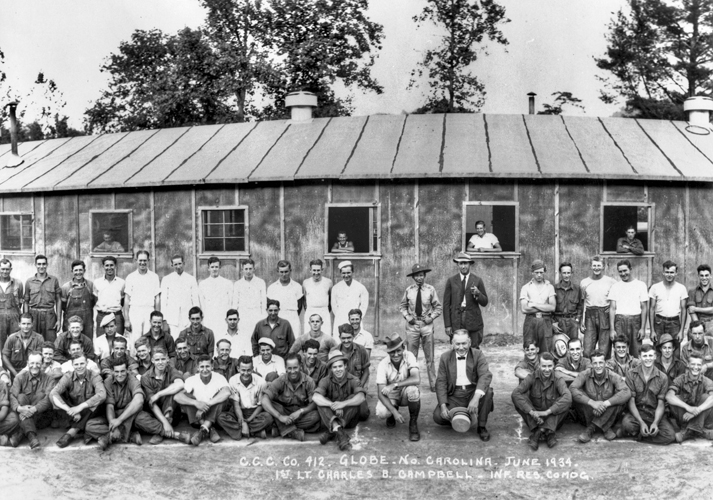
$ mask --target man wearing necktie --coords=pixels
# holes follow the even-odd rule
[[[479,348],[483,335],[483,322],[481,308],[488,305],[488,297],[482,279],[471,272],[471,268],[474,261],[466,252],[460,252],[453,260],[459,266],[459,273],[448,279],[444,292],[443,311],[444,322],[446,334],[452,339],[453,332],[460,329],[467,330],[470,337],[472,347]]]
[[[425,283],[426,274],[432,270],[416,263],[412,268],[412,272],[406,276],[412,277],[415,283],[407,288],[401,301],[399,310],[407,322],[406,329],[407,349],[418,359],[419,347],[422,343],[424,352],[431,391],[435,393],[435,378],[436,380],[434,357],[434,330],[433,323],[435,319],[442,314],[442,307],[434,287]]]

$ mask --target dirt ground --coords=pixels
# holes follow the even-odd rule
[[[0,448],[0,499],[59,498],[151,499],[256,498],[378,498],[382,499],[413,498],[463,498],[504,499],[530,498],[571,499],[610,498],[713,498],[713,456],[710,441],[699,440],[663,447],[637,443],[629,439],[607,442],[600,436],[584,446],[575,441],[582,427],[567,422],[559,434],[559,445],[550,450],[543,444],[538,452],[531,452],[525,441],[528,435],[509,398],[516,381],[512,369],[522,353],[517,346],[486,345],[484,349],[494,376],[495,408],[488,425],[492,438],[488,443],[481,442],[475,433],[462,434],[434,425],[431,414],[436,402],[422,367],[422,413],[420,418],[421,442],[409,443],[406,424],[389,430],[373,416],[375,366],[385,353],[380,345],[373,353],[370,402],[373,417],[352,431],[354,449],[348,454],[339,452],[334,442],[322,447],[313,434],[304,443],[280,439],[231,441],[226,435],[217,445],[206,441],[197,448],[171,442],[155,446],[115,445],[106,452],[100,452],[95,443],[85,447],[79,439],[64,450],[53,445],[62,432],[56,429],[41,432],[42,448],[31,452],[24,441],[19,449]],[[437,359],[449,346],[437,345]]]

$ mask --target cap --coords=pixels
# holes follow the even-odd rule
[[[102,320],[100,323],[100,327],[102,327],[102,328],[106,326],[111,322],[116,320],[116,317],[114,313],[110,313],[102,318]]]

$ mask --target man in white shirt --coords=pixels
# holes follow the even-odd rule
[[[280,260],[277,265],[279,275],[279,279],[268,287],[267,292],[267,298],[279,301],[281,313],[281,318],[288,321],[291,325],[294,336],[299,337],[302,331],[299,316],[301,309],[302,311],[304,300],[303,301],[304,292],[300,284],[291,279],[291,262],[284,260]]]
[[[314,314],[318,314],[323,320],[323,330],[331,335],[332,330],[331,321],[331,316],[329,308],[330,294],[332,286],[332,280],[322,276],[323,268],[323,262],[319,259],[315,259],[310,262],[310,271],[312,276],[303,281],[303,287],[305,299],[306,310],[304,316],[304,332],[310,331],[309,318]]]
[[[663,263],[663,280],[651,286],[649,290],[649,314],[650,326],[652,330],[652,339],[655,343],[662,335],[667,334],[671,335],[676,354],[678,358],[679,347],[683,339],[687,315],[686,305],[688,297],[688,291],[684,285],[676,281],[677,271],[677,264],[669,260]]]
[[[130,346],[151,328],[150,313],[160,307],[160,282],[157,274],[148,269],[150,255],[147,250],[138,250],[136,254],[137,269],[126,277],[125,298],[125,305],[128,310],[128,320],[125,325],[131,332],[128,337]]]
[[[332,335],[337,338],[339,334],[338,326],[349,322],[349,311],[358,308],[364,317],[367,312],[369,304],[369,293],[364,285],[353,279],[353,266],[351,261],[342,261],[338,266],[342,276],[342,281],[338,283],[332,288],[331,299],[331,305],[334,316],[333,330]]]
[[[485,232],[485,222],[481,220],[475,222],[475,233],[469,240],[466,250],[469,252],[500,252],[502,249],[498,239],[494,234]]]
[[[257,323],[264,319],[264,315],[267,305],[266,285],[264,280],[254,275],[255,264],[252,259],[241,260],[242,278],[235,282],[233,290],[233,306],[238,311],[240,322],[238,329],[239,333],[239,342],[240,346],[235,348],[247,354],[251,353],[252,349],[250,341],[251,336]]]
[[[614,283],[609,291],[608,298],[610,305],[610,323],[613,327],[610,336],[612,343],[620,334],[629,340],[629,354],[638,359],[641,342],[646,336],[645,331],[648,314],[648,303],[649,297],[647,288],[645,283],[631,277],[631,262],[625,258],[617,263],[617,268],[621,281]]]
[[[583,316],[580,326],[580,331],[584,333],[583,354],[585,358],[590,358],[595,349],[601,350],[605,354],[605,359],[609,359],[611,351],[609,307],[608,296],[609,290],[616,281],[612,278],[604,274],[604,263],[600,256],[594,256],[591,260],[591,275],[581,281],[580,287],[584,303]]]
[[[353,309],[349,311],[349,323],[352,327],[354,331],[354,335],[353,342],[360,345],[365,348],[370,357],[371,352],[374,347],[374,340],[372,334],[361,327],[362,313],[360,309]]]
[[[237,309],[228,309],[225,314],[225,326],[220,329],[214,331],[214,335],[216,346],[221,340],[226,339],[231,343],[231,348],[230,357],[238,359],[241,355],[252,355],[252,349],[250,335],[245,332],[243,339],[239,329],[240,319]]]
[[[253,371],[265,379],[266,382],[272,382],[273,380],[286,373],[285,364],[282,357],[273,354],[275,345],[271,338],[264,337],[259,339],[259,355],[253,358]]]
[[[85,356],[84,355],[82,342],[73,340],[69,345],[69,353],[70,359],[61,364],[60,368],[62,373],[69,373],[74,371],[73,362],[74,358],[79,355]],[[86,358],[86,369],[91,371],[95,374],[100,375],[100,368],[93,360]]]
[[[124,336],[125,324],[126,320],[126,329],[131,330],[130,320],[128,318],[128,314],[122,308],[122,301],[125,295],[125,281],[116,276],[117,266],[117,259],[112,256],[107,256],[102,259],[104,271],[104,276],[97,279],[94,283],[94,293],[96,297],[96,334],[98,335],[100,331],[100,327],[103,317],[109,314],[114,313],[117,326],[117,333]],[[127,312],[128,310],[128,304],[123,304]]]
[[[100,361],[107,358],[112,354],[114,341],[117,337],[122,338],[128,343],[126,337],[117,334],[115,316],[111,314],[103,318],[100,326],[101,328],[93,342],[95,356]],[[129,344],[133,346],[133,343]]]
[[[189,310],[195,306],[200,306],[198,287],[195,278],[184,271],[184,261],[182,255],[174,255],[171,260],[174,272],[164,277],[161,282],[161,310],[170,328],[172,336],[176,339],[181,331],[189,326]]]
[[[212,256],[208,259],[209,277],[201,282],[198,287],[201,306],[204,314],[204,319],[203,324],[212,331],[217,332],[224,328],[224,320],[226,311],[232,307],[233,301],[233,282],[219,275],[221,264],[219,257]]]
[[[554,349],[552,338],[553,331],[552,326],[552,313],[555,309],[556,303],[556,294],[554,288],[550,282],[544,278],[546,267],[543,261],[536,260],[531,264],[532,279],[522,287],[520,297],[521,311],[526,315],[523,327],[523,347],[525,348],[533,343],[538,347],[540,353],[547,352],[553,353]]]

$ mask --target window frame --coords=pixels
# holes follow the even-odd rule
[[[344,203],[325,203],[324,242],[324,259],[354,260],[379,258],[382,256],[381,251],[381,203],[375,202],[348,202]],[[371,214],[369,231],[371,235],[369,239],[370,243],[370,247],[373,246],[374,236],[374,222],[376,219],[376,236],[378,248],[370,248],[370,252],[336,253],[331,253],[332,244],[329,240],[329,210],[332,208],[368,208],[376,211],[376,214]]]
[[[519,201],[492,201],[484,200],[482,201],[464,201],[462,205],[462,228],[461,226],[462,240],[461,245],[462,251],[475,258],[490,258],[506,256],[520,256],[519,225]],[[467,242],[466,238],[467,232],[467,206],[513,206],[515,210],[515,218],[514,237],[515,247],[514,251],[488,252],[467,252]]]
[[[602,255],[619,255],[633,258],[642,257],[629,253],[620,253],[615,250],[604,250],[604,227],[605,223],[604,218],[604,210],[606,206],[632,206],[639,207],[644,206],[648,208],[649,213],[647,241],[647,247],[643,256],[655,254],[655,244],[653,236],[653,232],[655,212],[655,203],[647,202],[615,201],[613,202],[607,201],[600,202],[600,220],[599,243],[599,250]]]
[[[89,237],[90,249],[89,256],[99,258],[110,255],[120,258],[133,258],[133,209],[93,209],[88,212],[89,220],[89,227],[90,233]],[[119,252],[115,253],[109,252],[94,252],[95,245],[93,240],[94,224],[94,214],[126,214],[128,220],[127,229],[127,247],[124,252]]]
[[[30,216],[32,224],[32,248],[29,250],[8,250],[2,249],[2,241],[0,241],[0,253],[10,255],[33,255],[37,252],[35,251],[36,243],[35,216],[34,212],[26,211],[12,211],[6,212],[0,212],[0,216],[12,216],[16,215],[25,216]],[[22,235],[20,235],[20,244],[22,247]]]
[[[228,258],[233,257],[238,259],[238,267],[240,263],[240,258],[246,258],[250,256],[250,249],[249,251],[250,239],[249,210],[248,205],[234,205],[224,206],[200,206],[196,208],[198,219],[198,231],[196,244],[198,252],[197,258],[203,260],[208,258],[213,255]],[[243,210],[244,214],[245,240],[245,247],[243,251],[218,251],[210,252],[206,251],[204,245],[205,241],[203,217],[204,213],[210,211],[224,211],[227,210]]]

